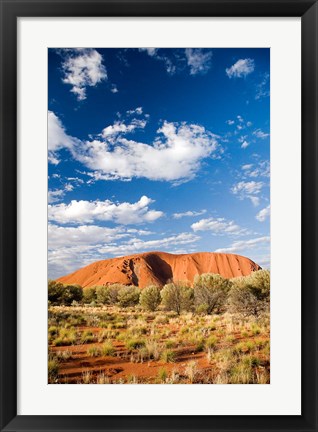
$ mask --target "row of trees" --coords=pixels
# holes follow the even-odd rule
[[[187,283],[183,282],[168,283],[161,289],[157,286],[152,285],[141,290],[137,287],[117,284],[106,286],[91,287],[83,289],[78,285],[71,285],[65,286],[59,282],[49,281],[49,300],[51,304],[60,304],[71,305],[74,301],[92,305],[99,304],[107,304],[112,305],[117,304],[123,308],[140,304],[144,310],[154,311],[161,305],[167,310],[171,310],[179,314],[183,311],[194,311],[208,314],[221,312],[226,310],[246,316],[258,316],[269,309],[270,289],[270,274],[266,269],[251,273],[249,276],[230,279],[226,279],[219,275],[210,273],[199,275],[195,277],[193,288]]]

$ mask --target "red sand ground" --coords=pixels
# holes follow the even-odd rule
[[[147,253],[137,254],[123,257],[104,260],[93,263],[59,279],[60,282],[67,284],[78,284],[85,287],[118,283],[126,285],[135,285],[143,288],[151,284],[159,285],[163,285],[172,280],[177,281],[189,281],[192,285],[195,275],[205,273],[217,273],[226,278],[230,278],[249,275],[251,272],[259,270],[260,266],[248,258],[239,255],[233,254],[216,253],[206,252],[179,255],[162,252],[149,252]]]

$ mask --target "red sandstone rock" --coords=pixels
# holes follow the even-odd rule
[[[128,256],[103,260],[95,262],[57,280],[65,284],[78,284],[85,287],[118,283],[126,285],[135,285],[143,288],[151,284],[163,285],[169,281],[186,281],[193,282],[195,275],[205,273],[217,273],[226,278],[230,278],[249,275],[251,272],[259,270],[261,267],[249,259],[240,255],[232,254],[204,252],[178,255],[162,252],[147,252]]]

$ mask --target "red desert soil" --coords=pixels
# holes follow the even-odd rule
[[[162,252],[147,252],[128,256],[98,261],[60,278],[58,280],[65,284],[78,284],[85,287],[118,283],[126,285],[135,285],[143,288],[151,284],[159,285],[161,286],[172,280],[177,281],[189,281],[192,285],[195,275],[205,273],[217,273],[226,278],[230,278],[249,275],[251,272],[259,270],[260,266],[248,258],[238,255],[232,254],[205,252],[178,255]]]

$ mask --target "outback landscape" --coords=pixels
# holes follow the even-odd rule
[[[47,270],[48,292],[48,381],[49,385],[74,384],[243,384],[270,384],[270,48],[173,47],[108,48],[98,47],[57,47],[48,49],[48,261]]]
[[[247,258],[238,255],[228,254],[200,253],[178,255],[156,252],[147,253],[101,261],[90,265],[56,281],[49,281],[48,293],[49,301],[48,340],[49,345],[48,378],[49,383],[114,384],[266,384],[270,382],[269,306],[270,280],[269,273]]]

